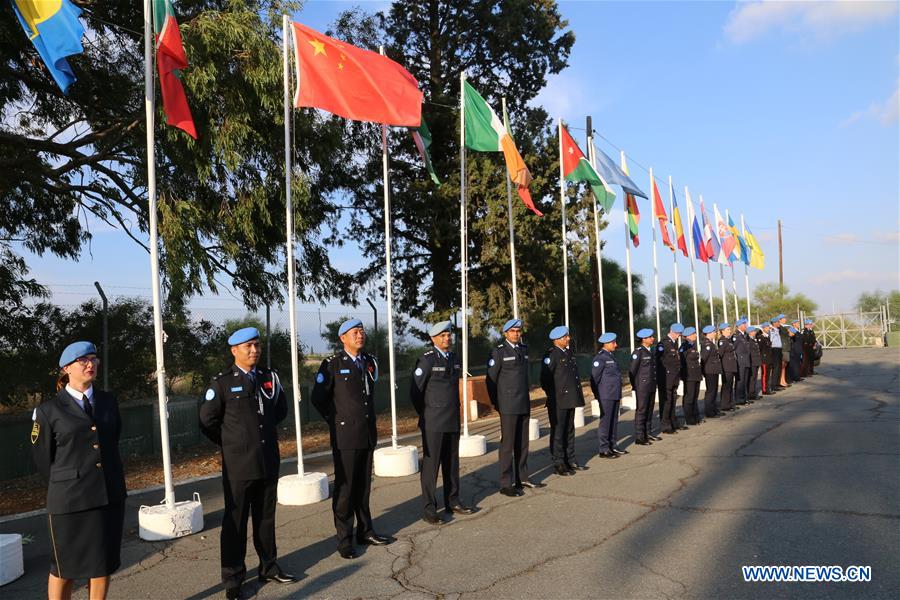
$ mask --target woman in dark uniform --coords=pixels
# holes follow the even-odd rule
[[[92,388],[100,364],[93,343],[81,341],[67,346],[59,359],[61,371],[57,384],[57,396],[35,408],[31,436],[33,457],[39,471],[49,483],[46,503],[51,548],[48,596],[50,600],[71,598],[74,579],[87,579],[90,600],[106,599],[110,574],[119,568],[126,492],[123,468],[118,449],[121,423],[115,396]]]

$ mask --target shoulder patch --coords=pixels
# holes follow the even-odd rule
[[[494,366],[495,362],[495,360],[494,358],[490,358],[488,362],[488,367],[490,367]]]
[[[550,357],[545,357],[543,363],[549,365],[551,361]]]
[[[317,374],[316,379],[316,383],[318,383],[320,384],[324,382],[325,378],[324,374],[320,372],[320,373]]]
[[[600,365],[599,361],[594,361],[593,364],[594,367],[599,367]]]
[[[215,391],[211,388],[209,388],[206,392],[205,397],[205,401],[210,401],[214,399],[215,397]]]
[[[659,352],[663,352],[664,350],[664,346],[661,342],[658,346],[658,350]]]
[[[635,354],[632,354],[632,359],[636,359],[638,358],[638,354],[637,353],[633,353]]]
[[[31,442],[34,446],[36,444],[39,438],[40,432],[40,423],[36,419],[33,423],[32,431],[30,436]]]
[[[415,376],[419,377],[420,376],[423,374],[423,370],[421,368],[417,367],[414,372]]]

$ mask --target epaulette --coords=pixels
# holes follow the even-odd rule
[[[219,373],[213,377],[213,380],[216,380],[230,372],[231,371],[224,371]]]
[[[498,345],[497,348],[503,348],[504,346],[504,344],[502,343]]]
[[[434,354],[434,350],[429,350],[424,353],[424,356],[428,356]]]

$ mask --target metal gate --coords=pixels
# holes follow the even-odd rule
[[[883,312],[879,312],[845,313],[813,316],[817,338],[824,348],[879,347],[884,346],[884,336],[887,330]]]

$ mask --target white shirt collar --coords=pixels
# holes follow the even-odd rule
[[[514,344],[507,339],[505,340],[512,348],[516,349],[518,346],[518,344]]]
[[[445,359],[447,359],[449,354],[449,352],[445,352],[441,350],[435,346],[435,350],[439,355]]]
[[[354,355],[347,351],[345,347],[344,351],[350,358],[351,360],[356,361],[356,360],[358,357],[358,355]]]
[[[235,363],[235,366],[245,374],[251,373],[252,372],[256,372],[256,367],[254,367],[249,371],[247,371],[245,370]]]
[[[88,401],[93,402],[93,388],[91,385],[85,392],[81,392],[75,389],[68,384],[65,387],[65,389],[76,401],[83,410],[84,406],[84,397],[87,397]]]

